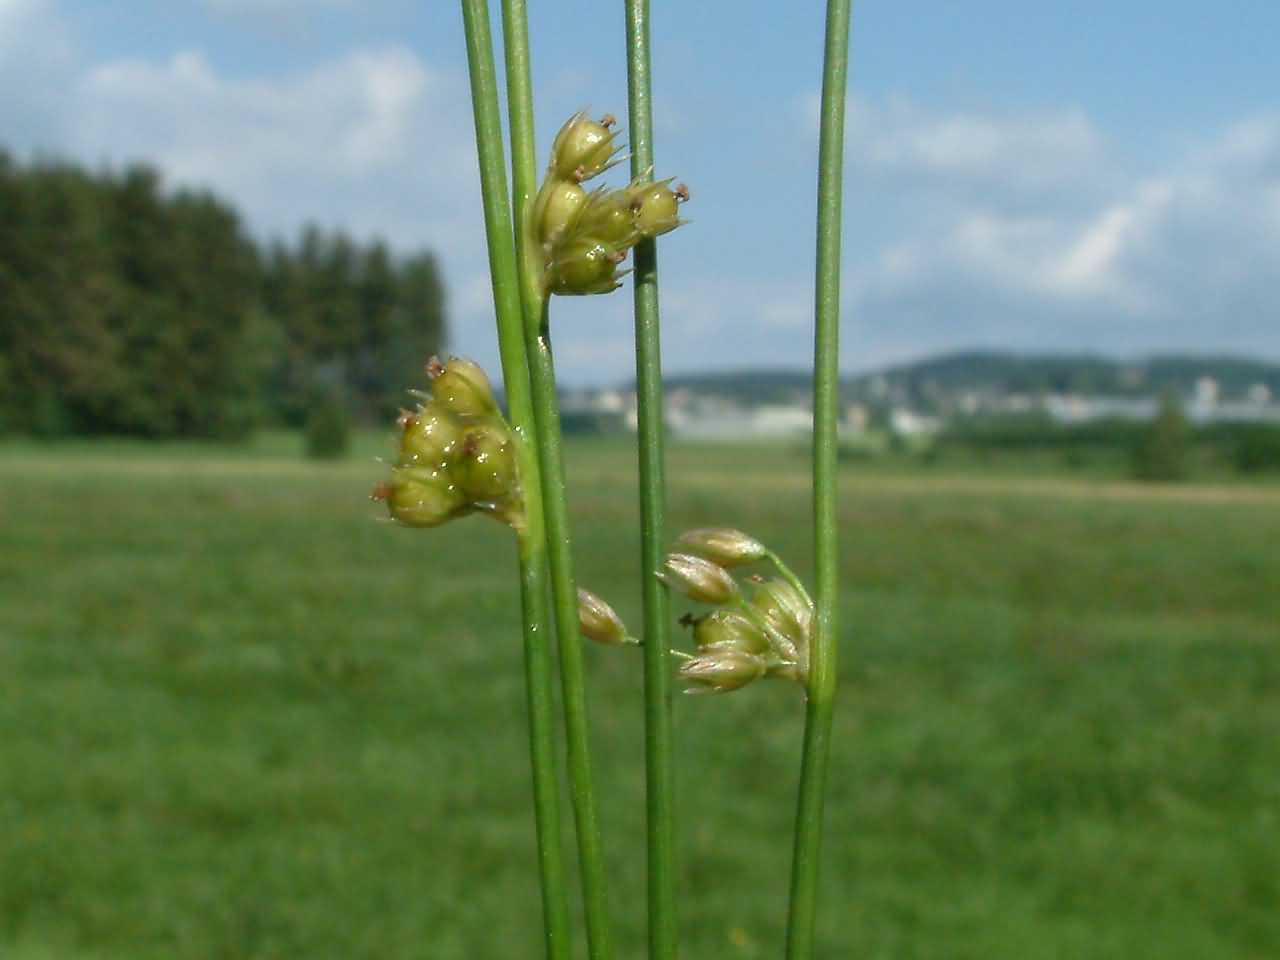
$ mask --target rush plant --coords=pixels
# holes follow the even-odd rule
[[[840,233],[843,135],[850,0],[828,0],[820,135],[815,308],[813,504],[816,588],[813,595],[776,553],[741,530],[711,527],[687,531],[667,553],[664,450],[656,239],[682,225],[680,209],[690,192],[673,179],[654,179],[648,0],[625,0],[631,180],[616,187],[596,181],[623,160],[624,147],[616,118],[576,113],[561,125],[538,179],[525,0],[501,0],[510,145],[503,142],[497,77],[487,0],[462,0],[487,242],[507,407],[504,417],[484,372],[466,359],[431,360],[425,369],[430,386],[400,417],[399,456],[375,494],[395,520],[409,527],[432,527],[478,512],[511,527],[518,545],[531,763],[547,958],[565,960],[573,954],[560,830],[549,627],[554,626],[588,954],[594,960],[613,957],[607,884],[592,776],[582,638],[610,646],[641,648],[644,666],[649,960],[674,960],[678,951],[671,691],[675,674],[689,693],[729,693],[771,677],[799,685],[806,703],[786,949],[787,960],[812,958],[825,786],[836,678],[837,559],[835,495]],[[551,333],[551,306],[555,297],[612,294],[630,273],[634,294],[642,560],[643,631],[634,638],[609,603],[575,584]],[[692,630],[693,653],[670,650],[670,589],[713,609],[681,621]]]

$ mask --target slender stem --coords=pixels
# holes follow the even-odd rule
[[[537,451],[544,482],[544,507],[559,650],[568,757],[568,769],[578,842],[590,960],[608,960],[612,955],[606,875],[592,778],[581,637],[577,619],[577,601],[565,487],[560,424],[552,348],[544,305],[538,327],[525,326],[537,430]]]
[[[590,960],[611,960],[612,951],[606,875],[592,778],[581,637],[578,630],[577,605],[561,449],[561,432],[546,301],[543,291],[538,247],[529,215],[536,192],[536,158],[526,9],[524,0],[502,0],[509,124],[511,130],[513,195],[528,368],[532,387],[538,459],[543,481],[543,500],[559,650],[570,789],[575,819]]]
[[[807,601],[812,605],[812,600],[803,583],[778,554],[770,550],[766,550],[766,557],[775,567],[781,576]]]
[[[523,321],[504,162],[495,66],[486,0],[462,0],[488,248],[508,411],[516,434],[525,516],[519,539],[526,685],[536,829],[547,960],[569,960],[571,953],[567,892],[564,874],[552,712],[553,701],[547,606],[548,572],[539,467],[530,445],[534,421],[523,334]]]
[[[502,11],[509,122],[511,137],[511,158],[516,247],[526,331],[540,321],[544,305],[541,278],[542,269],[538,242],[529,220],[538,189],[531,73],[525,0],[503,0]]]
[[[836,426],[838,391],[838,344],[844,127],[851,0],[828,0],[820,128],[815,303],[814,447],[813,474],[815,543],[816,620],[810,655],[803,757],[797,806],[786,958],[790,960],[808,960],[813,956],[817,887],[836,674],[838,630],[838,559],[836,497]]]
[[[667,588],[653,573],[661,566],[665,541],[665,476],[658,281],[655,242],[648,238],[634,247],[634,301],[641,534],[641,559],[645,646],[644,667],[647,813],[649,960],[672,960],[677,956],[679,934],[675,901],[675,824],[673,746],[669,644],[670,620]],[[644,175],[653,168],[649,10],[648,0],[626,0],[630,147],[632,178]]]

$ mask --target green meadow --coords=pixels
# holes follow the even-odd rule
[[[506,529],[480,516],[421,533],[384,523],[364,495],[380,474],[374,438],[350,462],[308,464],[288,438],[244,449],[116,444],[0,445],[0,955],[9,960],[149,960],[229,958],[500,960],[541,956],[514,556]],[[843,633],[818,951],[831,960],[1259,959],[1280,956],[1280,486],[1138,486],[1106,475],[848,463],[842,466]],[[798,689],[763,683],[725,697],[677,697],[683,955],[692,960],[778,958],[781,950],[802,708]],[[641,960],[644,940],[644,823],[640,661],[634,650],[589,649],[591,719],[620,960]],[[809,570],[807,460],[794,449],[675,446],[670,457],[672,527],[740,525]],[[639,628],[638,552],[633,451],[625,441],[577,441],[568,449],[579,578]]]

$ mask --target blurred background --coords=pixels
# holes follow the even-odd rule
[[[481,517],[418,534],[390,526],[364,498],[392,450],[390,423],[432,352],[462,353],[498,371],[459,8],[410,0],[0,0],[0,955],[17,958],[510,957],[540,950],[515,572],[507,531]],[[842,378],[843,662],[820,931],[823,957],[1261,957],[1280,955],[1280,558],[1280,322],[1280,113],[1274,45],[1280,9],[1266,4],[989,2],[862,4],[855,9],[848,127]],[[808,570],[809,375],[821,7],[718,1],[653,7],[656,172],[689,184],[688,225],[660,241],[672,526],[741,525]],[[688,956],[756,958],[780,953],[801,713],[794,691],[754,687],[728,698],[679,699],[682,900]],[[630,294],[557,300],[555,318],[579,568],[635,629],[640,624]],[[644,886],[640,662],[625,651],[590,650],[591,694],[621,957],[642,955]],[[530,10],[540,152],[575,109],[626,116],[622,4],[561,2]]]

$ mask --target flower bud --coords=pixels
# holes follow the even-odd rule
[[[763,632],[748,618],[737,611],[717,610],[696,621],[693,633],[694,641],[701,652],[708,652],[713,649],[732,649],[751,654],[762,654],[769,651],[769,643]]]
[[[392,470],[392,481],[375,489],[374,498],[386,501],[390,516],[398,522],[410,527],[435,527],[467,512],[468,506],[462,493],[444,471],[430,468],[410,467],[397,467]]]
[[[656,574],[668,586],[699,602],[716,605],[734,603],[741,597],[736,581],[725,569],[705,558],[683,553],[672,553],[667,556],[662,567]]]
[[[465,426],[462,433],[455,473],[458,485],[469,501],[476,503],[495,503],[512,497],[518,490],[516,460],[508,428],[499,419],[494,418]]]
[[[439,404],[431,402],[413,412],[404,412],[399,421],[403,429],[400,441],[399,464],[405,466],[440,467],[456,454],[461,436],[457,418]]]
[[[720,693],[733,691],[763,676],[766,671],[766,662],[760,657],[731,648],[715,648],[684,662],[679,669],[680,676],[688,683],[685,692],[691,694]]]
[[[605,242],[591,238],[571,240],[557,254],[549,272],[550,291],[563,295],[584,295],[610,292],[619,286],[617,266],[625,257],[625,253]]]
[[[603,187],[594,191],[588,196],[580,216],[574,225],[575,233],[601,240],[620,250],[630,247],[641,237],[636,227],[633,213],[626,190],[609,190]]]
[[[589,639],[605,645],[623,645],[637,643],[634,639],[628,636],[625,626],[611,606],[598,596],[582,588],[578,588],[578,619],[581,633]]]
[[[683,222],[679,217],[678,204],[689,197],[687,189],[683,184],[672,190],[669,179],[658,183],[634,184],[627,188],[628,201],[633,212],[635,225],[640,234],[646,238],[652,238],[675,229]]]
[[[599,121],[590,120],[584,112],[577,112],[563,125],[553,143],[548,176],[563,180],[583,181],[598,175],[619,161],[618,154],[622,148],[614,143],[618,133],[610,129],[614,121],[608,114]]]
[[[754,562],[766,557],[767,551],[763,544],[743,532],[730,528],[700,528],[687,531],[677,539],[676,544],[727,568]]]
[[[462,416],[482,416],[498,413],[498,406],[490,383],[482,368],[472,361],[460,358],[452,358],[444,364],[436,357],[427,363],[427,373],[432,379],[432,396],[449,411]]]
[[[536,217],[539,240],[546,245],[554,244],[569,228],[581,212],[588,199],[587,193],[577,182],[566,180],[548,182],[540,193]]]

